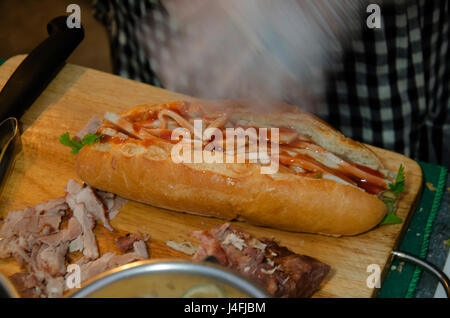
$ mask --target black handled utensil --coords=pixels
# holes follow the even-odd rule
[[[47,26],[49,37],[40,44],[29,54],[12,75],[0,92],[0,196],[3,191],[5,181],[11,171],[16,155],[20,153],[21,147],[19,124],[18,120],[25,111],[37,98],[64,65],[66,60],[84,38],[84,32],[83,28],[69,28],[66,22],[68,17],[60,16],[49,22]]]
[[[37,98],[64,65],[66,60],[84,38],[84,32],[83,28],[69,28],[66,22],[67,16],[61,16],[54,19],[47,24],[47,29],[49,37],[40,44],[29,54],[12,75],[0,93],[0,122],[9,117],[14,117],[19,118],[25,111]]]

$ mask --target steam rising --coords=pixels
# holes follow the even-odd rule
[[[342,39],[349,39],[352,31],[360,24],[358,1],[316,0],[312,1],[292,0],[275,1],[271,0],[191,0],[187,1],[167,0],[164,3],[169,16],[147,16],[137,31],[137,36],[142,46],[146,47],[152,66],[165,88],[198,97],[215,99],[234,98],[253,98],[285,101],[313,111],[308,100],[311,95],[320,96],[324,89],[323,73],[332,67],[335,59],[342,52]],[[169,19],[171,28],[164,27],[164,23]]]

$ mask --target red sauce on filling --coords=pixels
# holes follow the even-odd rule
[[[139,111],[135,111],[137,112],[127,115],[125,118],[130,121],[134,123],[138,123],[148,121],[153,121],[158,119],[158,114],[159,110],[157,111],[156,111],[152,109],[145,112]],[[168,109],[175,112],[180,115],[182,116],[182,112],[186,112],[186,108],[188,107],[187,103],[183,102],[170,102],[170,103],[162,105],[159,109]]]
[[[332,169],[325,166],[308,155],[300,154],[293,156],[284,151],[280,151],[280,164],[289,167],[291,165],[296,164],[304,169],[304,172],[295,172],[296,174],[314,178],[320,178],[321,173],[327,173],[332,174],[341,179],[357,186],[372,194],[378,194],[386,188],[384,187],[356,176],[345,169]],[[133,129],[138,132],[142,129],[144,125],[158,119],[158,111],[151,110],[143,114],[138,112],[127,116],[127,119],[133,122]],[[309,138],[299,134],[294,129],[281,127],[279,133],[297,133],[297,138],[290,143],[289,146],[308,149],[308,144],[318,147],[316,143]],[[138,140],[134,138],[123,138],[104,135],[100,139],[100,143],[111,142],[115,144],[120,144],[126,141],[139,143],[146,147],[154,143],[153,139]],[[189,104],[172,102],[163,106],[164,109],[169,109],[174,112],[185,118]],[[172,130],[167,129],[154,130],[155,136],[175,144],[179,141],[171,140]],[[385,177],[381,172],[362,165],[351,163],[360,170],[379,178],[384,179]],[[267,139],[270,140],[270,128],[267,131]],[[226,130],[222,128],[224,139],[226,139]],[[257,127],[240,127],[244,129],[253,128],[257,129]]]
[[[357,168],[373,175],[381,178],[385,178],[384,174],[379,171],[376,170],[368,167],[366,166],[360,165],[358,164],[354,164]]]
[[[358,180],[354,180],[360,188],[364,189],[367,192],[371,194],[378,194],[383,191],[385,190],[385,188],[371,183],[369,183],[365,180],[359,179]]]
[[[357,184],[357,186],[363,189],[367,192],[371,194],[378,194],[386,189],[385,188],[379,185],[370,182],[365,179],[360,178],[350,173],[342,172],[341,173],[346,175],[346,176]],[[377,171],[376,172],[380,174],[380,177],[384,177],[382,174]],[[372,171],[373,169],[368,168]]]
[[[153,121],[157,119],[158,117],[158,112],[157,112],[153,110],[149,110],[145,116],[145,120],[148,121]]]
[[[136,124],[137,123],[132,123],[133,130],[137,132],[138,134],[139,132],[141,128],[142,127]]]
[[[162,130],[158,135],[158,137],[162,138],[163,139],[171,141],[172,131],[173,130],[168,129],[164,129],[166,130]]]
[[[129,141],[133,139],[127,138],[125,139],[118,137],[106,135],[102,135],[100,138],[100,143],[105,143],[110,142],[116,144],[120,144],[124,142],[125,142],[125,140]]]
[[[153,141],[149,139],[144,139],[146,140],[142,140],[141,144],[145,147],[147,147],[153,144]]]
[[[317,172],[328,173],[332,174],[341,179],[352,184],[355,184],[359,187],[363,189],[367,192],[371,194],[377,194],[386,189],[379,185],[371,183],[364,179],[362,179],[350,173],[336,169],[332,169],[322,165],[321,163],[310,157],[306,155],[300,154],[296,154],[294,157],[284,152],[279,153],[285,156],[280,157],[280,163],[288,166],[296,163],[306,171],[305,173],[296,173],[300,175],[311,176],[311,172],[315,173],[317,176]],[[377,171],[377,176],[383,177],[383,175]]]

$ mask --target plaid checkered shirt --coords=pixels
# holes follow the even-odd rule
[[[327,74],[325,104],[317,114],[345,135],[359,141],[401,153],[416,159],[450,166],[449,146],[450,140],[450,121],[447,114],[450,107],[450,51],[449,47],[450,1],[401,0],[379,2],[382,18],[382,28],[362,27],[360,33],[353,39],[334,69]],[[111,41],[114,72],[119,75],[161,87],[163,86],[157,72],[158,59],[165,57],[157,50],[170,40],[171,25],[166,17],[167,12],[158,0],[125,1],[113,0],[97,0],[95,4],[96,16],[108,29]],[[144,48],[135,31],[145,17],[158,27],[150,30],[150,42]],[[196,88],[191,86],[180,92],[196,96]],[[364,25],[367,14],[365,8],[361,20]],[[300,106],[302,101],[288,101]]]

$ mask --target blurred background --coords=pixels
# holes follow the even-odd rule
[[[108,35],[105,28],[93,15],[93,0],[38,0],[0,0],[0,58],[7,59],[15,55],[28,53],[48,36],[46,29],[47,23],[56,16],[65,15],[67,6],[72,3],[78,4],[81,9],[81,18],[83,26],[86,30],[85,34],[85,38],[80,45],[69,58],[67,62],[107,72],[112,72],[112,66]]]
[[[281,100],[312,112],[349,137],[372,145],[402,153],[414,159],[450,166],[450,115],[450,48],[450,0],[435,1],[383,0],[222,0],[0,0],[0,59],[7,59],[15,55],[28,53],[47,37],[46,24],[55,17],[65,15],[67,6],[74,3],[80,6],[85,38],[68,60],[69,63],[99,70],[200,98],[220,99],[227,98],[257,98],[261,100]],[[369,8],[379,2],[379,26],[375,27],[369,25]]]

